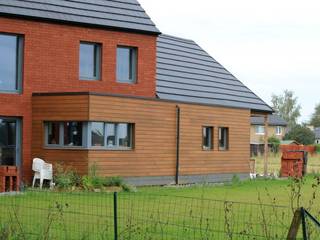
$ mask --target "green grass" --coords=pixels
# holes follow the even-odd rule
[[[232,185],[196,185],[188,187],[151,187],[139,188],[137,193],[119,193],[118,201],[119,227],[120,239],[156,239],[251,239],[255,234],[257,239],[284,239],[288,229],[292,216],[290,192],[290,180],[257,180],[243,182]],[[20,195],[14,196],[0,196],[0,235],[0,239],[8,239],[1,235],[9,231],[14,232],[11,239],[113,239],[113,195],[105,193],[64,193],[28,191]],[[308,206],[316,189],[312,186],[316,181],[312,176],[308,176],[301,190],[303,206]],[[313,214],[317,214],[319,205],[312,209]],[[316,203],[320,200],[316,191]],[[275,205],[283,205],[289,207],[275,207]]]

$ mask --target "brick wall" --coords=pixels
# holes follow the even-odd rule
[[[23,169],[23,173],[30,173],[31,163],[31,140],[32,136],[31,119],[32,114],[31,103],[32,93],[37,92],[70,92],[89,91],[151,97],[155,97],[156,52],[156,36],[151,36],[139,34],[111,31],[100,29],[92,29],[81,27],[22,20],[12,19],[0,17],[0,32],[7,33],[21,34],[24,35],[24,55],[23,92],[21,95],[13,94],[0,94],[0,116],[15,116],[23,118],[23,147],[22,145]],[[102,81],[79,81],[79,47],[80,41],[98,42],[102,44]],[[137,84],[121,84],[116,82],[116,49],[117,45],[124,45],[133,46],[138,48],[138,73]],[[30,175],[23,174],[26,179],[30,179]]]

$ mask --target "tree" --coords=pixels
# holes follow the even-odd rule
[[[275,112],[288,122],[288,125],[289,129],[293,128],[297,123],[298,118],[301,116],[301,112],[300,114],[301,107],[299,103],[298,105],[298,98],[294,96],[294,92],[293,91],[285,90],[283,94],[277,95],[273,94],[271,102],[272,102]]]
[[[308,128],[304,126],[299,125],[295,125],[285,136],[284,139],[287,140],[294,140],[304,145],[307,145],[314,144],[315,140],[315,135],[313,131],[312,131]]]
[[[315,108],[314,112],[311,119],[310,124],[315,127],[315,128],[320,127],[320,103],[316,105]]]
[[[279,152],[280,142],[279,138],[278,138],[275,136],[271,136],[270,138],[269,136],[268,142],[271,147],[271,151],[274,153],[278,153]]]

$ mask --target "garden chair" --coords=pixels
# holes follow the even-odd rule
[[[53,185],[53,169],[52,164],[45,163],[45,161],[41,159],[37,158],[34,158],[33,161],[32,170],[34,171],[34,175],[32,187],[34,187],[37,179],[41,180],[40,181],[40,189],[42,189],[43,184],[44,180],[49,180],[50,182],[50,187],[54,186]]]

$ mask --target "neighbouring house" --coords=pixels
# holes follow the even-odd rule
[[[250,143],[251,147],[251,156],[256,156],[264,153],[264,144],[266,131],[265,130],[265,121],[264,117],[251,117]],[[267,134],[268,134],[267,138],[269,138],[273,136],[277,138],[281,141],[282,141],[287,129],[287,122],[282,118],[278,115],[272,114],[268,116],[268,129]]]
[[[33,174],[31,168],[33,158],[38,157],[54,164],[59,163],[74,169],[80,174],[87,174],[91,165],[95,164],[100,176],[120,176],[137,185],[148,185],[178,183],[213,182],[229,180],[236,174],[241,178],[247,178],[249,174],[250,144],[250,117],[271,115],[273,110],[192,40],[162,34],[136,0],[56,1],[31,0],[23,1],[2,0],[0,7],[0,165],[18,165],[23,182],[29,183]]]
[[[315,128],[314,132],[315,134],[315,142],[316,144],[320,144],[320,128]]]

